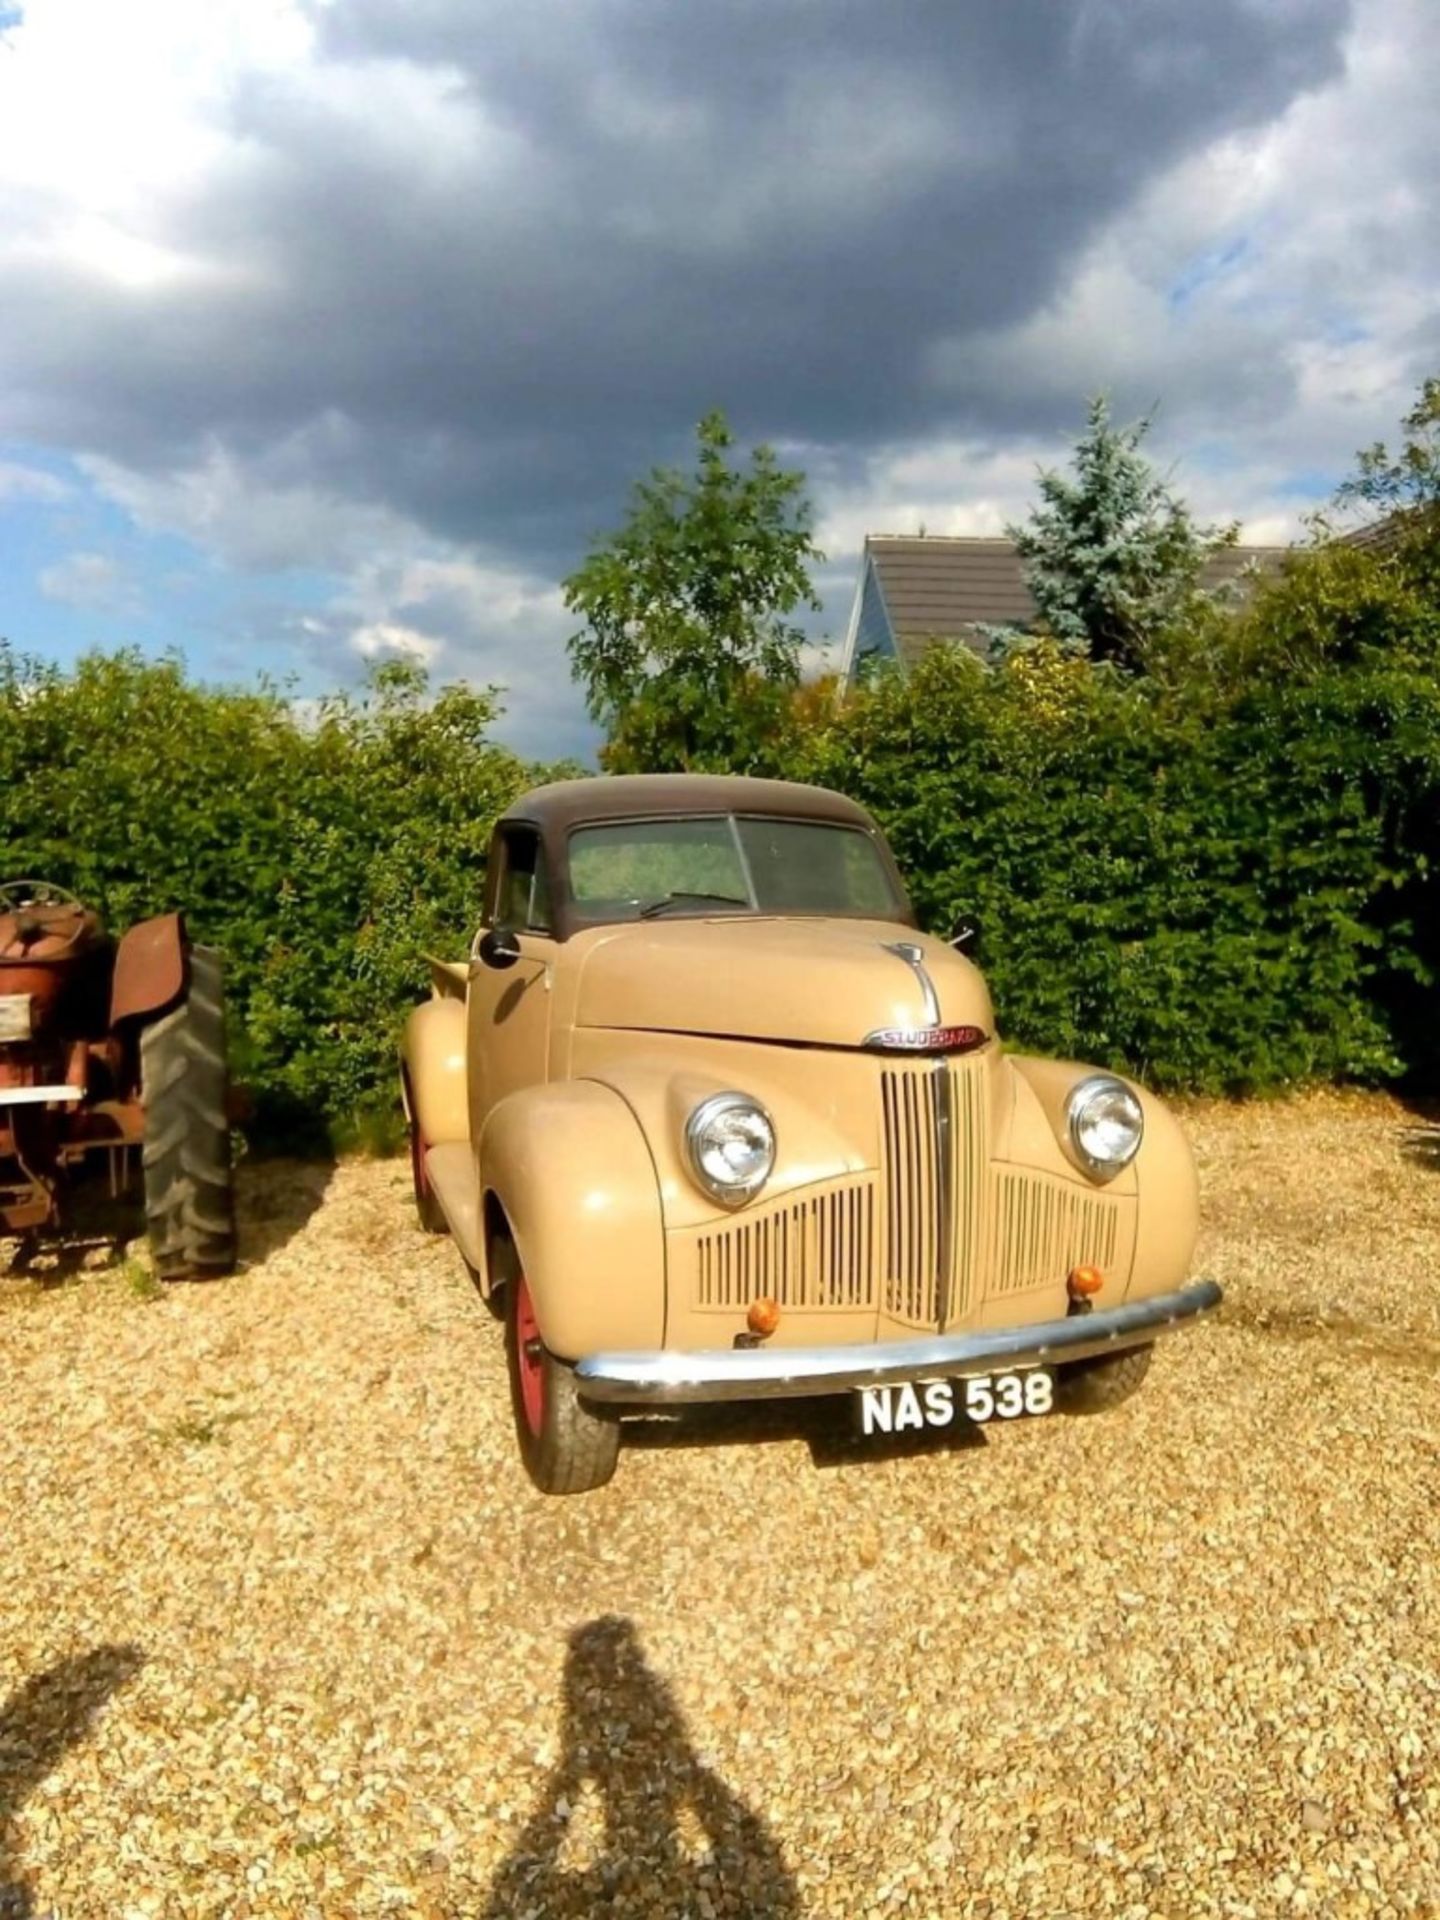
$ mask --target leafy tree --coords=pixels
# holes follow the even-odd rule
[[[1425,379],[1416,402],[1402,422],[1406,439],[1393,457],[1385,443],[1378,442],[1357,456],[1357,472],[1339,488],[1336,503],[1340,509],[1360,507],[1385,523],[1383,544],[1420,589],[1434,598],[1440,590],[1440,377]]]
[[[1104,396],[1090,402],[1086,429],[1074,451],[1071,476],[1049,469],[1039,476],[1042,502],[1025,525],[1006,528],[1021,554],[1026,581],[1049,633],[1063,644],[1125,668],[1144,666],[1148,645],[1179,624],[1200,598],[1200,572],[1211,553],[1235,542],[1237,528],[1201,527],[1142,453],[1141,445],[1152,423],[1148,416],[1128,427],[1113,426]]]
[[[1358,546],[1331,538],[1300,549],[1229,611],[1199,601],[1142,675],[1096,672],[1082,653],[1043,635],[986,670],[961,649],[933,648],[908,676],[883,676],[813,723],[791,770],[865,800],[889,830],[925,925],[943,931],[961,909],[977,912],[986,930],[985,960],[1004,1033],[1037,1050],[1125,1065],[1165,1086],[1215,1090],[1268,1088],[1314,1078],[1405,1079],[1418,1088],[1440,1087],[1440,892],[1440,613],[1424,499],[1436,469],[1424,460],[1428,387],[1401,456],[1361,455],[1359,477],[1387,489],[1372,502],[1394,502],[1397,479],[1409,488],[1394,537]]]
[[[661,468],[636,486],[629,518],[620,531],[600,542],[564,584],[566,606],[586,623],[569,641],[573,674],[585,687],[590,712],[609,732],[601,760],[610,771],[741,768],[754,764],[786,711],[798,678],[802,630],[789,619],[798,606],[818,607],[808,568],[823,557],[812,542],[803,473],[781,470],[770,447],[758,447],[745,468],[730,465],[733,437],[721,412],[710,412],[698,427],[698,470],[692,475]]]
[[[1382,514],[1440,514],[1440,376],[1424,380],[1418,400],[1402,421],[1407,437],[1398,455],[1392,458],[1385,443],[1378,442],[1357,456],[1357,472],[1339,488],[1338,499],[1341,504],[1362,504]]]

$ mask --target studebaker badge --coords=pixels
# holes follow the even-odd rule
[[[867,1034],[862,1043],[867,1049],[897,1052],[963,1052],[984,1045],[988,1037],[982,1029],[968,1025],[927,1027],[918,1029],[884,1028]]]

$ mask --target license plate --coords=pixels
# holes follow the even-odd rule
[[[944,1428],[959,1422],[980,1425],[995,1420],[1008,1420],[1049,1414],[1054,1404],[1054,1378],[1049,1368],[1036,1368],[962,1377],[869,1386],[857,1390],[859,1425],[864,1436]]]
[[[32,1036],[31,994],[13,995],[0,995],[0,1043],[27,1040]]]

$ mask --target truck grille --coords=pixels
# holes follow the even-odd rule
[[[997,1293],[1012,1293],[1063,1279],[1074,1266],[1090,1263],[1109,1273],[1114,1270],[1121,1228],[1120,1211],[1110,1198],[1081,1192],[1063,1183],[1017,1169],[1001,1169],[998,1175],[995,1225],[997,1257],[993,1286]]]
[[[879,1171],[832,1181],[745,1211],[735,1219],[673,1237],[671,1273],[696,1310],[733,1314],[760,1297],[774,1298],[786,1311],[872,1311],[900,1326],[929,1330],[961,1325],[991,1299],[1060,1286],[1074,1265],[1093,1262],[1107,1274],[1126,1275],[1134,1251],[1134,1204],[1042,1171],[992,1161],[991,1062],[979,1053],[927,1062],[886,1063],[878,1072]]]
[[[882,1074],[885,1312],[903,1323],[926,1328],[954,1322],[968,1311],[980,1284],[985,1251],[986,1189],[989,1166],[988,1061],[980,1055],[886,1071]]]
[[[875,1195],[872,1183],[833,1188],[697,1239],[697,1305],[702,1308],[737,1309],[758,1298],[770,1297],[787,1309],[867,1308],[874,1300]]]

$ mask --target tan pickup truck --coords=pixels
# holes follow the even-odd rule
[[[598,1487],[615,1471],[623,1415],[696,1402],[849,1395],[859,1432],[874,1435],[1110,1406],[1141,1383],[1155,1338],[1216,1306],[1219,1287],[1187,1280],[1196,1232],[1196,1182],[1189,1149],[1166,1107],[1128,1080],[1085,1066],[1004,1053],[983,976],[960,947],[919,932],[894,859],[864,809],[831,791],[782,782],[678,775],[582,779],[539,788],[520,799],[495,827],[481,924],[466,962],[433,961],[434,996],[409,1016],[401,1072],[421,1224],[453,1235],[483,1296],[503,1313],[518,1446],[535,1485],[554,1494]]]

